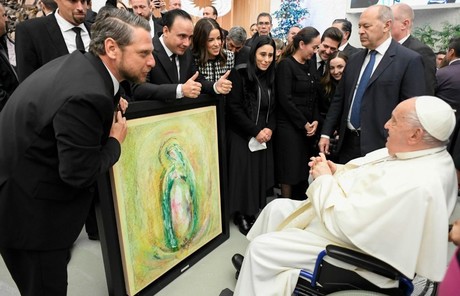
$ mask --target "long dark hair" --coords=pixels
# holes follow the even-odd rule
[[[293,42],[290,43],[285,49],[280,59],[280,60],[287,57],[293,55],[299,48],[299,44],[301,40],[305,43],[303,44],[309,44],[315,38],[321,34],[313,27],[306,27],[302,29],[293,37]]]
[[[271,45],[273,48],[273,61],[265,72],[268,84],[268,85],[272,85],[274,83],[275,73],[275,66],[276,46],[274,40],[268,36],[258,36],[253,42],[249,53],[249,57],[248,61],[247,68],[248,77],[250,81],[255,81],[259,82],[257,77],[256,52],[259,48],[265,45]]]
[[[204,66],[210,59],[210,56],[207,49],[207,44],[210,32],[215,29],[219,30],[220,37],[223,43],[224,40],[221,27],[214,19],[206,18],[201,18],[195,25],[192,40],[192,45],[191,50],[196,58],[198,59],[200,66]],[[221,66],[225,65],[227,61],[227,57],[225,53],[221,48],[218,56],[217,57],[220,61]]]
[[[323,86],[325,91],[325,94],[329,96],[333,90],[333,81],[334,79],[330,73],[330,61],[336,58],[340,58],[343,59],[347,64],[348,60],[348,56],[344,53],[340,51],[338,51],[335,53],[330,55],[326,63],[325,75],[322,77],[320,82]]]

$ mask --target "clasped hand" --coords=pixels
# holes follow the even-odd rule
[[[337,166],[336,168],[336,164],[331,161],[326,159],[326,157],[324,153],[319,153],[319,156],[310,158],[310,162],[308,164],[310,168],[310,173],[314,179],[322,175],[332,175],[336,172]]]
[[[311,123],[307,122],[306,126],[305,124],[306,135],[310,137],[314,135],[316,132],[318,125],[318,121],[314,121]]]
[[[270,141],[272,134],[272,130],[268,128],[264,128],[264,129],[260,131],[256,137],[256,140],[260,143],[264,143]]]

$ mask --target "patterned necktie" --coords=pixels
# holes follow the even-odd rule
[[[85,52],[85,46],[81,37],[81,30],[83,30],[79,27],[73,27],[72,29],[76,34],[75,40],[76,44],[76,48],[81,52]]]
[[[360,112],[362,99],[365,91],[369,82],[375,62],[376,52],[375,50],[370,51],[370,52],[370,59],[368,63],[365,68],[360,80],[355,96],[353,103],[350,119],[351,123],[355,129],[360,129]]]

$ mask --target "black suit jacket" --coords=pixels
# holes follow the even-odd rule
[[[0,113],[10,96],[19,84],[15,71],[9,61],[8,56],[3,51],[2,53],[2,45],[0,45]]]
[[[383,126],[391,116],[392,111],[399,102],[408,98],[425,94],[425,85],[419,82],[424,81],[422,57],[420,55],[392,40],[388,49],[372,75],[362,100],[361,109],[361,133],[360,142],[362,155],[385,146],[387,133]],[[341,148],[347,127],[347,120],[356,86],[362,66],[368,50],[364,50],[350,57],[341,80],[338,85],[322,129],[321,134],[332,136],[334,131],[339,127],[339,135],[338,150]]]
[[[344,53],[348,56],[346,57],[352,57],[350,56],[360,51],[362,49],[357,48],[353,46],[348,43],[342,51]]]
[[[436,82],[436,56],[431,48],[424,44],[414,37],[411,34],[406,41],[402,45],[420,54],[422,57],[424,65],[424,71],[426,87],[426,95],[434,95],[437,83]]]
[[[178,56],[180,68],[180,80],[178,80],[177,72],[173,66],[170,58],[167,54],[157,35],[153,38],[155,66],[149,73],[147,77],[148,82],[141,84],[133,85],[133,98],[135,101],[146,100],[157,100],[168,101],[170,102],[176,100],[176,91],[178,84],[182,84],[192,77],[198,69],[195,65],[193,56],[190,50],[188,48],[183,55]],[[212,82],[207,81],[201,74],[196,81],[202,83],[202,93],[209,94],[215,94]]]
[[[56,58],[69,53],[59,26],[53,13],[45,17],[36,18],[21,22],[16,27],[15,49],[16,53],[17,67],[18,78],[20,82],[24,81],[29,75],[46,63]],[[90,31],[90,25],[85,23],[86,28]]]
[[[77,238],[88,214],[93,197],[97,190],[95,182],[103,174],[118,160],[120,153],[120,143],[115,139],[109,137],[115,106],[113,83],[107,70],[100,59],[89,53],[84,55],[77,51],[50,62],[35,72],[16,89],[5,108],[0,114],[0,162],[0,247],[35,250],[45,250],[69,248]]]
[[[235,54],[235,67],[238,65],[248,63],[249,55],[250,50],[251,48],[245,45],[240,49],[240,51],[236,53]]]
[[[437,81],[436,96],[440,98],[449,103],[451,107],[457,111],[456,113],[457,122],[460,118],[460,60],[458,60],[449,65],[442,68],[438,69],[436,75]]]

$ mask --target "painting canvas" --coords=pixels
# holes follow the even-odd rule
[[[128,135],[122,145],[122,155],[111,171],[112,194],[114,199],[124,276],[127,295],[134,295],[217,236],[222,233],[222,219],[219,177],[219,161],[216,114],[216,106],[208,106],[198,108],[128,120]]]

